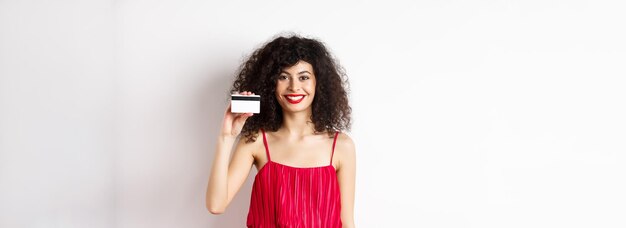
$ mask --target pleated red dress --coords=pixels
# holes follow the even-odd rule
[[[340,200],[340,192],[335,169],[331,164],[338,132],[335,135],[332,148],[331,161],[329,165],[317,167],[294,167],[274,162],[271,159],[266,137],[264,130],[262,130],[264,144],[268,161],[257,173],[253,185],[250,206],[247,221],[247,228],[302,228],[306,227],[315,228],[333,228],[342,227],[340,216],[341,205]]]

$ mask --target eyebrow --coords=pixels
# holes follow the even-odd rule
[[[305,70],[306,71],[302,71],[298,73],[298,75],[301,74],[305,73],[312,74],[310,72]],[[290,74],[289,73],[285,71],[281,71],[281,73],[285,73],[289,75],[292,75]]]

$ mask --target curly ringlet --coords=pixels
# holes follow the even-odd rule
[[[351,108],[349,104],[347,92],[349,87],[347,77],[343,69],[321,41],[302,37],[295,34],[285,36],[279,36],[266,43],[260,48],[254,51],[240,67],[230,92],[249,91],[261,96],[261,108],[260,113],[248,118],[241,132],[242,136],[246,138],[246,142],[256,141],[259,129],[264,129],[268,131],[277,131],[281,126],[283,119],[282,109],[275,96],[277,80],[282,69],[295,65],[299,61],[304,61],[312,65],[316,79],[315,95],[312,104],[312,112],[311,121],[314,125],[315,133],[326,132],[329,137],[333,137],[335,131],[349,130],[351,126]]]

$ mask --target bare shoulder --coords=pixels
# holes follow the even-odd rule
[[[246,138],[243,134],[239,136],[239,139],[237,143],[237,151],[247,154],[255,158],[265,154],[265,148],[263,145],[263,134],[260,129],[257,133],[256,138],[252,141],[248,142],[248,138]]]
[[[337,136],[337,139],[335,147],[335,155],[339,159],[339,163],[341,164],[350,163],[354,163],[356,155],[355,144],[351,137],[347,134],[342,132]]]
[[[354,146],[355,148],[354,142],[351,137],[348,134],[341,132],[337,135],[336,149],[340,149],[343,151],[354,151]]]
[[[239,139],[236,146],[238,150],[248,154],[250,154],[254,156],[258,152],[260,148],[264,148],[263,143],[262,133],[260,130],[257,132],[257,136],[254,141],[248,142],[248,138],[247,138],[242,135],[240,135]]]

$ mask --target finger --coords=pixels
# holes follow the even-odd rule
[[[225,112],[226,115],[230,113],[231,111],[231,104],[229,104]]]
[[[251,113],[238,113],[237,118],[239,118],[245,120],[249,117],[252,116]]]
[[[240,114],[239,116],[245,120],[249,117],[253,116],[255,114],[251,113],[240,113]]]
[[[241,125],[245,124],[246,121],[249,116],[244,114],[243,114],[239,116],[238,116],[235,121],[241,124]]]

